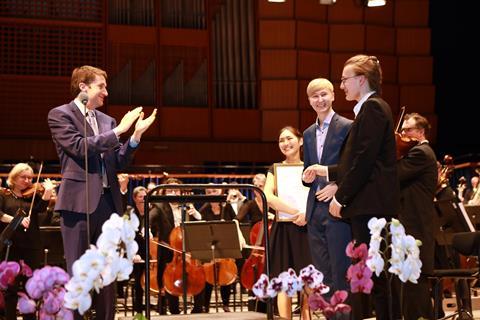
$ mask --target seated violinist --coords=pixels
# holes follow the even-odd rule
[[[159,241],[168,244],[170,234],[174,228],[180,226],[182,219],[181,207],[179,203],[167,203],[163,202],[158,204],[159,213],[150,221],[154,236],[157,236]],[[164,287],[163,279],[163,275],[168,263],[172,261],[173,257],[173,252],[169,249],[159,245],[157,252],[158,252],[157,261],[158,261],[157,270],[157,280],[159,288]],[[164,295],[159,296],[159,309],[160,314],[166,314],[166,306],[168,301],[168,309],[171,314],[180,314],[179,301],[179,297],[171,295],[166,290]],[[187,212],[187,220],[191,218],[197,220],[202,219],[200,215],[193,206],[189,206]],[[173,189],[164,189],[164,193],[167,195],[181,195],[181,189],[171,188]],[[191,313],[198,313],[203,311],[199,300],[195,298],[194,307]],[[169,178],[163,183],[174,185],[182,184],[181,180],[174,178]]]
[[[40,233],[38,221],[38,213],[45,211],[54,190],[54,184],[50,179],[46,179],[40,186],[37,184],[33,185],[32,182],[34,175],[33,169],[26,163],[18,163],[13,167],[8,176],[7,181],[8,188],[0,192],[0,219],[3,224],[9,224],[16,215],[19,209],[23,211],[27,216],[23,218],[21,223],[11,236],[11,246],[7,260],[14,261],[24,260],[26,264],[30,266],[32,270],[40,267],[42,259],[42,243],[40,240]],[[16,319],[17,293],[24,284],[24,279],[17,278],[16,283],[6,291],[4,296],[6,309],[5,311],[6,319]],[[5,250],[1,253],[3,261]],[[6,239],[1,238],[3,244]],[[36,319],[32,314],[31,319]],[[27,315],[24,319],[30,319]],[[34,196],[35,188],[37,188]]]
[[[262,199],[258,193],[258,191],[254,190],[254,200],[247,200],[241,207],[237,215],[237,220],[240,222],[249,222],[252,227],[256,222],[261,221],[263,216],[262,212],[263,206]],[[252,184],[257,187],[263,190],[264,186],[265,186],[266,178],[265,174],[259,173],[254,176],[252,180]]]

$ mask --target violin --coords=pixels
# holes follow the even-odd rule
[[[38,182],[35,182],[29,187],[23,190],[22,191],[22,196],[25,198],[30,198],[35,194],[41,196],[43,196],[45,189],[42,183]],[[62,182],[60,181],[51,180],[54,185],[57,186]]]
[[[264,256],[264,251],[260,250],[252,250],[250,255],[242,267],[240,280],[245,289],[251,290],[253,286],[259,278],[262,273],[263,273],[265,261]],[[259,221],[251,228],[250,235],[250,243],[256,246],[265,246],[263,221]],[[272,227],[272,221],[268,221],[268,231],[270,235],[271,225]]]
[[[172,261],[167,264],[163,276],[163,281],[165,289],[169,294],[176,296],[183,296],[184,284],[186,287],[186,291],[187,295],[197,295],[205,288],[205,274],[204,269],[198,260],[192,259],[189,256],[185,261],[185,268],[187,283],[183,284],[183,265],[182,252],[182,248],[183,232],[181,227],[176,227],[170,232],[169,240],[170,246],[174,249],[174,255]]]
[[[403,122],[403,118],[405,113],[406,107],[402,105],[400,114],[397,123],[395,131],[396,149],[396,154],[397,160],[401,159],[403,157],[408,153],[411,148],[418,144],[418,141],[415,140],[408,137],[403,136],[400,129]]]

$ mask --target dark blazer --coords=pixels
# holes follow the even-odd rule
[[[91,213],[97,208],[103,188],[101,172],[102,153],[109,185],[117,213],[123,212],[121,195],[117,178],[117,171],[124,169],[132,160],[135,149],[130,147],[128,141],[121,144],[113,131],[116,126],[115,119],[97,110],[95,112],[100,134],[95,137],[92,128],[87,124],[88,164],[89,168],[88,177],[89,207],[87,211],[85,200],[85,163],[84,158],[85,154],[84,139],[84,116],[73,101],[68,104],[62,105],[51,110],[48,115],[48,122],[61,166],[62,180],[55,206],[55,211],[67,211],[81,213]]]
[[[422,241],[422,245],[420,248],[420,255],[422,262],[422,272],[429,273],[433,272],[434,258],[434,224],[435,218],[434,199],[437,182],[436,156],[428,143],[422,143],[410,149],[406,156],[398,161],[398,173],[401,193],[399,219],[406,229],[406,233]]]
[[[352,121],[335,113],[331,120],[326,137],[322,155],[322,159],[318,160],[316,133],[316,125],[315,123],[305,130],[303,134],[303,138],[304,142],[303,146],[304,152],[304,169],[314,164],[331,165],[338,163],[341,148],[346,138],[352,123]],[[319,186],[322,188],[327,184],[325,179],[321,179],[317,177],[311,184],[303,183],[310,188],[307,201],[306,214],[307,221],[310,221],[314,210],[314,204],[316,200],[315,194]],[[324,202],[322,209],[328,217],[329,202]]]
[[[364,102],[359,113],[353,123],[347,138],[342,148],[339,165],[329,166],[329,179],[337,181],[338,189],[335,198],[343,207],[341,215],[345,218],[361,215],[393,216],[397,214],[399,199],[399,188],[396,165],[396,147],[394,135],[394,126],[390,107],[384,100],[374,94]]]

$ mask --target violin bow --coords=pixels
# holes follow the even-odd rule
[[[30,205],[29,211],[27,217],[29,218],[31,215],[33,207],[35,197],[37,190],[38,185],[40,177],[43,167],[43,160],[40,165],[39,171],[37,176],[34,189],[34,194],[33,192],[32,199]],[[25,230],[26,232],[26,229]]]

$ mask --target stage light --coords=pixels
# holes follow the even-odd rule
[[[366,6],[369,7],[377,7],[386,5],[386,0],[367,0],[366,2]]]
[[[336,3],[336,0],[319,0],[319,3],[323,5],[332,5]]]

